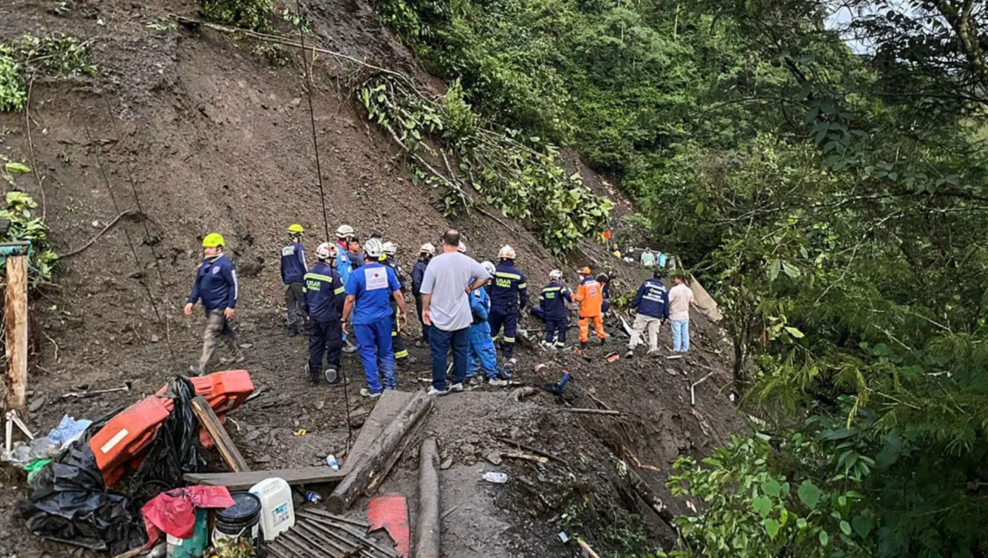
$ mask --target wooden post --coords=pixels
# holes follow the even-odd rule
[[[26,395],[28,379],[27,365],[28,361],[28,281],[27,255],[11,255],[6,258],[6,266],[7,282],[5,295],[4,320],[7,359],[6,390],[6,410],[17,410],[21,417],[26,416]]]
[[[339,514],[349,509],[355,500],[370,486],[380,481],[400,453],[406,438],[423,420],[432,408],[432,399],[423,392],[418,392],[402,409],[394,419],[375,439],[358,462],[347,468],[349,472],[326,501],[327,507],[331,512]]]
[[[230,437],[228,433],[206,400],[201,396],[197,396],[191,400],[191,406],[196,417],[212,438],[224,461],[234,473],[244,473],[250,471],[249,467]]]
[[[419,478],[419,503],[418,526],[416,536],[415,558],[440,558],[440,498],[438,476],[439,458],[435,439],[430,437],[423,441],[420,451]]]

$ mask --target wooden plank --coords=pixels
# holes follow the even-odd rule
[[[419,489],[418,493],[419,501],[418,527],[416,533],[415,558],[440,558],[440,500],[438,476],[439,459],[436,440],[430,437],[423,441],[420,451],[419,480]]]
[[[354,463],[349,472],[326,501],[327,507],[331,512],[340,513],[350,508],[356,499],[373,483],[378,483],[394,460],[395,453],[399,451],[403,445],[408,443],[405,437],[421,423],[432,408],[432,399],[423,392],[417,392],[395,418],[374,441],[358,461]]]
[[[290,485],[333,483],[340,481],[347,475],[341,471],[335,471],[326,466],[237,473],[219,473],[185,474],[183,478],[189,483],[213,486],[225,486],[232,490],[239,490],[246,489],[263,480],[270,478],[282,478]]]
[[[224,427],[204,397],[197,396],[190,401],[193,411],[216,445],[224,461],[234,473],[250,472],[250,468],[232,440]]]
[[[348,471],[351,465],[359,462],[366,451],[377,437],[394,419],[412,397],[413,393],[394,390],[385,390],[381,397],[377,400],[373,409],[365,421],[349,453],[346,457],[341,470]]]
[[[6,263],[7,283],[5,291],[4,323],[6,338],[7,368],[5,410],[16,410],[21,417],[27,417],[26,395],[28,379],[28,287],[27,256],[7,256]]]

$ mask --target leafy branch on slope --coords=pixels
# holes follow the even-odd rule
[[[35,77],[65,77],[96,76],[97,66],[91,63],[88,42],[80,42],[75,38],[56,33],[52,33],[41,38],[28,34],[8,43],[0,43],[0,111],[19,111],[24,109],[31,79]]]
[[[360,98],[368,113],[368,118],[384,128],[401,147],[412,165],[413,181],[446,188],[446,213],[451,214],[470,205],[466,186],[470,186],[506,216],[527,223],[538,232],[547,249],[554,254],[563,255],[577,245],[579,240],[607,227],[612,202],[585,189],[579,173],[569,175],[563,168],[558,148],[537,137],[525,138],[516,130],[495,130],[485,124],[465,101],[459,83],[455,81],[441,101],[433,101],[418,92],[409,80],[387,74],[376,74],[366,81],[360,89]]]

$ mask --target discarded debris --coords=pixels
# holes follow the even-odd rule
[[[110,393],[130,391],[132,384],[130,381],[126,381],[124,386],[117,388],[77,392],[70,392],[61,396],[62,399],[75,398],[87,398]]]
[[[564,372],[562,378],[559,383],[553,384],[548,384],[543,386],[541,390],[557,395],[562,395],[565,387],[568,382],[571,378],[571,376],[568,372]]]
[[[496,466],[500,465],[502,462],[501,455],[496,452],[491,452],[485,456],[485,459],[492,464]]]
[[[545,457],[512,452],[502,453],[501,456],[507,458],[531,461],[536,462],[542,464],[547,464],[549,461],[549,459]],[[496,464],[496,465],[500,463],[500,458]]]
[[[338,471],[340,467],[339,463],[334,455],[332,454],[326,456],[326,462],[328,467],[335,471]]]
[[[704,382],[714,374],[714,372],[711,372],[699,380],[690,385],[691,405],[696,406],[696,398],[695,391],[696,387]]]
[[[530,452],[534,454],[543,456],[549,459],[556,461],[560,463],[567,464],[566,460],[551,453],[529,446],[520,443],[509,438],[497,437],[497,439],[507,444],[512,445],[522,450]]]
[[[511,397],[517,402],[521,402],[522,399],[529,396],[537,394],[539,390],[533,387],[522,387],[517,389],[512,392]]]
[[[371,499],[368,505],[367,515],[371,525],[370,530],[373,531],[384,528],[396,544],[395,550],[404,558],[408,558],[410,550],[410,528],[407,501],[405,497],[398,494],[391,494]]]
[[[616,352],[612,352],[614,353],[609,354],[605,357],[608,362],[613,363],[619,360],[620,358],[619,354]]]
[[[503,484],[507,482],[508,478],[507,474],[498,472],[487,472],[483,475],[483,479],[490,483],[499,484]]]
[[[618,411],[606,410],[595,409],[579,408],[574,408],[564,407],[562,410],[573,413],[582,414],[592,414],[614,416],[618,416],[622,414],[622,413]]]

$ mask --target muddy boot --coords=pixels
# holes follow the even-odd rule
[[[296,337],[299,333],[299,331],[297,325],[293,323],[293,324],[289,325],[288,330],[288,336],[291,337]]]
[[[306,365],[306,369],[308,376],[310,384],[314,386],[319,386],[320,380],[318,371],[313,371],[310,366]]]

